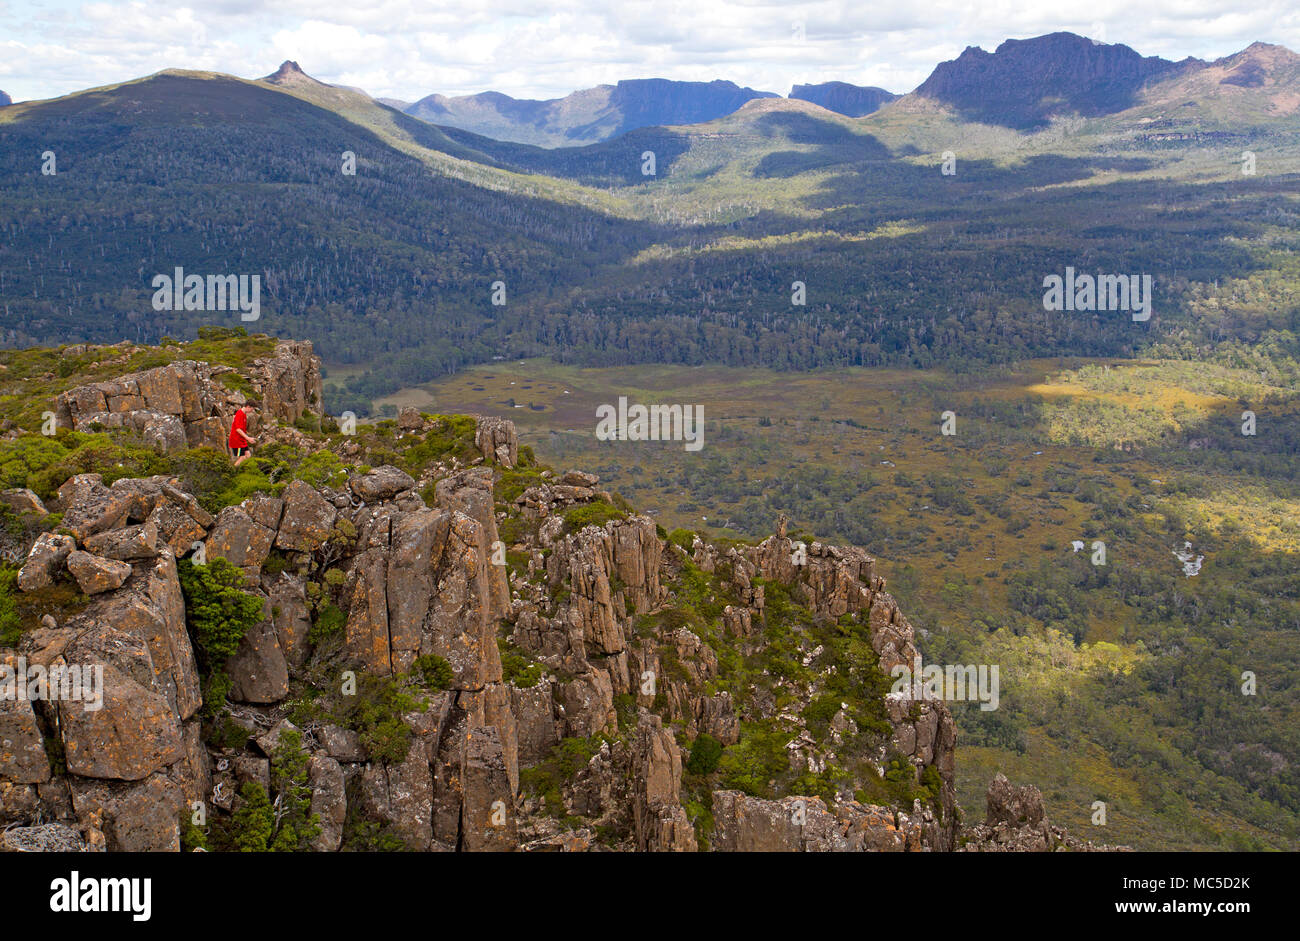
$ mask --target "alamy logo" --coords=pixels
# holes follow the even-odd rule
[[[28,665],[25,657],[19,656],[15,666],[0,662],[0,702],[15,701],[42,701],[81,702],[86,712],[96,712],[103,708],[104,685],[102,664],[74,665],[55,664],[47,668],[41,664]]]
[[[889,671],[896,678],[889,695],[907,700],[938,701],[979,701],[981,711],[995,711],[999,704],[999,665],[923,665],[918,655],[910,664],[898,664]]]
[[[1044,292],[1043,303],[1044,309],[1054,311],[1131,311],[1133,322],[1143,322],[1150,319],[1152,307],[1152,275],[1119,275],[1099,274],[1095,277],[1087,274],[1076,275],[1074,267],[1066,267],[1064,277],[1054,274],[1046,276],[1043,281]]]
[[[598,422],[595,434],[598,440],[657,441],[685,441],[685,451],[698,451],[704,446],[704,433],[702,405],[629,405],[626,397],[620,397],[617,406],[605,403],[596,408]]]
[[[74,869],[68,878],[52,879],[51,887],[50,911],[58,913],[93,912],[129,912],[137,923],[150,920],[152,880],[148,878],[123,878],[93,877],[81,878],[79,872]]]
[[[186,275],[181,267],[176,267],[173,275],[161,274],[155,275],[150,285],[156,289],[151,302],[155,311],[195,311],[218,312],[237,310],[241,313],[240,319],[246,323],[260,319],[260,275]]]

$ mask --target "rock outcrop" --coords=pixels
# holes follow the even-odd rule
[[[945,704],[883,695],[879,702],[832,703],[819,726],[808,718],[813,700],[824,706],[835,669],[879,677],[919,656],[913,630],[865,550],[792,540],[781,521],[773,536],[753,546],[669,542],[650,517],[625,514],[591,473],[534,471],[510,421],[481,417],[454,457],[411,473],[393,464],[349,467],[346,485],[316,486],[298,478],[210,514],[176,476],[117,479],[87,472],[65,480],[50,507],[27,490],[5,491],[3,504],[26,519],[61,512],[61,529],[31,537],[17,587],[34,598],[72,593],[77,600],[0,652],[0,663],[79,671],[64,695],[0,704],[0,849],[176,850],[180,847],[183,809],[233,819],[253,792],[283,789],[275,763],[285,741],[301,742],[303,775],[319,830],[308,840],[315,851],[392,846],[439,851],[622,849],[640,851],[931,851],[1090,848],[1047,824],[1038,791],[994,780],[985,824],[959,832],[954,783],[955,724]],[[186,361],[70,390],[58,398],[59,423],[77,428],[127,426],[165,450],[223,441],[229,414],[253,388],[269,430],[320,410],[320,370],[308,344],[285,343],[229,384],[224,368]],[[248,602],[242,635],[201,678],[176,560],[187,554],[196,567],[222,557],[242,573]],[[754,788],[771,799],[714,787],[708,749],[742,748],[756,726],[775,737],[778,762]],[[850,749],[859,785],[891,781],[909,806],[867,803],[852,781],[824,800],[788,789],[839,764]],[[815,633],[829,625],[855,637],[854,659],[825,668]],[[508,503],[498,495],[502,471],[536,478]],[[437,420],[404,409],[397,437],[417,436]],[[776,636],[787,659],[783,669],[752,666]],[[205,684],[215,679],[219,698],[201,714]],[[337,455],[361,455],[360,443],[334,441]],[[697,829],[711,803],[713,827]]]
[[[237,375],[231,368],[192,361],[179,361],[112,380],[80,386],[59,395],[54,403],[57,426],[82,431],[97,428],[128,428],[162,452],[207,445],[223,451],[234,412],[251,400],[237,388],[238,382],[226,385],[222,378]],[[256,360],[245,377],[254,389],[258,410],[268,418],[291,423],[306,414],[321,414],[323,398],[319,361],[306,341],[278,341],[272,356]],[[257,434],[256,421],[250,424],[250,433]]]

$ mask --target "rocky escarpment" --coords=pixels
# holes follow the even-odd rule
[[[108,381],[79,386],[59,395],[54,406],[57,426],[81,431],[102,428],[129,428],[158,449],[166,451],[205,445],[224,450],[232,417],[239,407],[255,401],[265,418],[291,423],[307,413],[321,414],[323,397],[319,362],[308,341],[277,341],[273,356],[257,359],[246,373],[237,373],[233,368],[183,360]],[[250,433],[257,433],[256,420],[250,426]]]
[[[311,849],[743,851],[921,851],[1076,848],[1066,834],[1048,827],[1028,796],[998,788],[986,825],[962,832],[954,794],[955,724],[945,705],[885,695],[889,670],[917,656],[913,631],[866,551],[792,539],[783,524],[761,544],[719,546],[666,533],[601,489],[595,475],[538,468],[506,420],[450,420],[407,411],[371,436],[323,435],[312,444],[341,458],[392,455],[394,445],[441,455],[417,468],[344,463],[328,485],[296,477],[210,511],[183,474],[111,480],[96,472],[69,477],[49,507],[27,489],[2,495],[10,512],[60,521],[25,544],[16,587],[45,615],[0,654],[8,666],[103,668],[102,709],[63,699],[0,700],[0,849],[174,850],[214,826],[234,833],[269,795],[290,815],[294,792],[283,777],[296,767],[316,823],[300,837]],[[142,429],[179,422],[184,430],[239,401],[209,366],[182,363],[69,392],[61,399],[73,423],[104,424],[106,415],[150,414]],[[317,406],[318,364],[302,346],[283,344],[247,376],[264,406],[268,435]],[[243,584],[218,605],[191,596],[197,572],[226,565]],[[248,608],[236,644],[215,656],[210,622]]]

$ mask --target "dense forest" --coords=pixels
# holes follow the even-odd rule
[[[1190,307],[1201,286],[1268,271],[1277,263],[1259,245],[1272,238],[1274,254],[1289,252],[1300,178],[1281,176],[1211,184],[1141,178],[1067,186],[1097,175],[1141,171],[1155,158],[1037,155],[1013,165],[972,159],[950,180],[861,134],[799,114],[759,114],[746,130],[764,143],[749,179],[756,193],[780,194],[783,207],[709,222],[710,170],[675,197],[691,223],[671,225],[541,195],[524,174],[542,172],[647,198],[611,168],[636,166],[641,147],[655,149],[662,173],[703,159],[680,133],[651,128],[591,147],[546,151],[450,131],[444,135],[489,165],[517,172],[514,191],[486,188],[431,169],[426,161],[339,114],[275,91],[238,82],[166,74],[114,90],[62,99],[2,124],[0,327],[5,345],[192,336],[198,325],[233,313],[153,311],[151,278],[179,266],[190,272],[261,274],[261,331],[312,339],[329,364],[383,367],[354,374],[332,390],[335,408],[366,413],[372,398],[496,357],[551,355],[564,362],[599,365],[651,362],[806,368],[852,365],[973,366],[1050,355],[1130,356],[1174,339],[1194,347],[1234,337],[1253,341],[1262,329],[1299,329],[1294,304],[1256,318],[1208,321]],[[1080,271],[1154,274],[1155,315],[1135,324],[1124,313],[1044,311],[1041,279],[1068,266]],[[357,175],[341,173],[341,153],[357,153]],[[39,172],[46,152],[56,155],[57,174]],[[795,281],[805,284],[805,304],[791,304]],[[194,117],[177,115],[181,99]]]

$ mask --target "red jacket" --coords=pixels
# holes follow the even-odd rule
[[[247,426],[247,417],[243,409],[241,408],[236,411],[234,416],[228,442],[229,447],[233,449],[240,449],[247,448],[249,444],[242,435],[237,434],[246,430]]]

